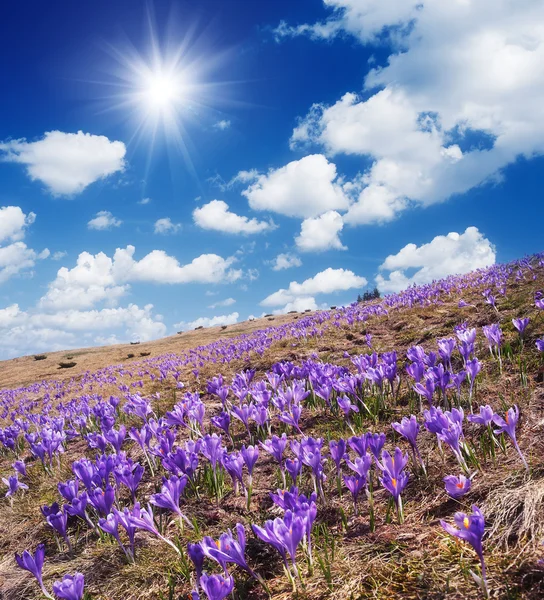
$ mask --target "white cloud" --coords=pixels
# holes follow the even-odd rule
[[[46,248],[40,255],[30,248],[23,242],[15,242],[6,246],[0,247],[0,285],[12,277],[22,272],[26,272],[34,266],[37,259],[47,258],[49,252]]]
[[[138,201],[138,204],[142,205],[146,205],[150,203],[152,198],[146,197]]]
[[[112,213],[108,211],[99,211],[94,218],[90,220],[87,224],[89,229],[100,230],[106,230],[110,229],[114,227],[118,227],[122,224],[121,220],[114,217]]]
[[[19,241],[24,238],[26,227],[35,222],[36,214],[32,212],[25,214],[19,206],[5,206],[0,208],[0,243],[7,241]]]
[[[213,309],[217,308],[218,307],[227,307],[232,305],[236,303],[236,300],[233,298],[227,298],[227,299],[220,301],[214,303],[208,306],[208,308]]]
[[[231,325],[238,322],[239,315],[238,311],[227,315],[214,316],[210,318],[206,317],[201,317],[191,322],[181,322],[174,325],[176,329],[184,331],[195,329],[197,327],[212,327],[222,325]]]
[[[217,129],[223,131],[230,128],[231,124],[231,120],[221,120],[217,122],[216,122],[214,126]]]
[[[60,260],[66,256],[67,256],[67,252],[65,251],[56,251],[51,255],[51,259],[54,260]]]
[[[64,195],[69,196],[80,193],[92,183],[124,169],[125,145],[119,141],[110,141],[107,137],[82,133],[66,133],[59,131],[45,132],[43,139],[33,142],[28,142],[24,139],[8,141],[0,144],[0,152],[4,152],[1,160],[19,163],[26,166],[27,173],[32,180],[38,180],[45,184],[54,195]]]
[[[1,356],[5,358],[26,354],[82,347],[82,339],[91,344],[118,343],[123,341],[136,340],[146,341],[166,335],[166,328],[159,316],[152,313],[153,306],[149,304],[142,308],[130,303],[127,307],[85,311],[75,310],[62,310],[52,314],[38,311],[22,311],[16,303],[0,310],[0,337],[6,341],[1,350]]]
[[[163,235],[170,234],[174,234],[178,232],[181,228],[181,224],[177,223],[173,223],[170,218],[161,218],[156,221],[154,225],[154,233]]]
[[[103,301],[110,306],[115,306],[121,297],[128,293],[130,283],[143,282],[160,284],[211,283],[234,282],[242,276],[242,271],[230,268],[235,259],[226,259],[214,254],[204,254],[185,265],[180,265],[177,259],[160,250],[153,250],[138,261],[134,259],[135,247],[130,245],[123,249],[118,248],[112,258],[101,252],[95,255],[83,251],[77,258],[76,266],[71,269],[64,267],[60,268],[54,281],[49,284],[48,291],[41,299],[39,304],[40,308],[49,310],[88,309]]]
[[[271,262],[272,266],[272,270],[277,271],[283,270],[295,267],[298,267],[302,265],[302,261],[298,257],[288,253],[281,253]]]
[[[46,248],[40,254],[27,246],[22,240],[26,232],[26,228],[35,221],[36,215],[32,212],[25,214],[20,207],[12,206],[0,207],[0,244],[7,242],[12,242],[0,247],[0,284],[19,274],[33,275],[30,270],[34,267],[36,260],[48,258],[51,252]]]
[[[347,248],[342,244],[338,235],[342,231],[343,225],[342,215],[335,211],[328,211],[318,217],[305,219],[302,223],[300,235],[295,238],[295,242],[298,249],[304,252],[319,252],[331,249],[346,250]]]
[[[335,164],[329,162],[322,154],[314,154],[289,163],[285,166],[262,175],[242,193],[248,200],[251,207],[255,210],[267,210],[288,216],[305,218],[314,217],[328,210],[348,209],[349,201],[341,186],[342,182],[338,179]]]
[[[285,314],[292,311],[303,312],[306,310],[317,310],[320,308],[317,304],[315,298],[311,296],[303,296],[295,298],[290,302],[289,302],[282,307],[273,311],[273,314],[277,315],[281,314]],[[322,308],[327,306],[325,304]]]
[[[204,229],[218,231],[233,234],[254,234],[272,230],[276,228],[272,221],[259,221],[255,218],[251,219],[245,216],[240,216],[230,211],[227,203],[220,200],[212,200],[212,201],[193,211],[193,219],[196,225]]]
[[[386,37],[393,49],[387,65],[371,70],[367,76],[363,95],[348,93],[332,106],[316,104],[294,131],[291,142],[295,146],[313,143],[321,145],[330,154],[350,154],[370,157],[373,163],[360,180],[361,188],[359,198],[344,217],[344,221],[353,225],[390,220],[412,205],[426,206],[449,198],[497,177],[500,170],[520,157],[530,158],[544,153],[544,32],[544,4],[538,0],[516,3],[511,0],[482,0],[478,2],[429,0],[423,3],[398,0],[387,2],[376,0],[326,0],[326,5],[334,11],[330,19],[323,23],[292,28],[282,25],[284,35],[304,34],[328,38],[339,33],[349,33],[365,44]]]
[[[281,289],[265,298],[260,304],[262,306],[279,306],[294,302],[297,298],[314,296],[320,294],[330,294],[335,292],[364,287],[367,283],[366,278],[355,275],[352,271],[341,268],[337,269],[328,268],[323,271],[318,273],[313,277],[308,279],[301,283],[294,281],[290,283],[288,289]]]
[[[375,278],[378,288],[383,292],[397,292],[413,284],[423,284],[455,274],[463,274],[479,268],[483,268],[494,264],[496,255],[494,245],[475,227],[468,227],[463,234],[452,232],[445,236],[436,236],[431,242],[418,246],[414,244],[408,244],[396,254],[388,256],[380,267],[380,271],[390,271],[386,278],[380,274]],[[410,277],[404,272],[409,269],[416,269],[415,273]]]

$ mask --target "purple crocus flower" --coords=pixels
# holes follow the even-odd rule
[[[452,475],[444,477],[445,489],[449,496],[456,499],[464,495],[470,490],[471,486],[471,479],[466,477],[461,474],[458,476],[454,476]]]
[[[476,423],[482,425],[486,427],[490,425],[493,419],[494,413],[493,409],[489,405],[485,405],[479,407],[479,414],[471,414],[466,417],[469,422]]]
[[[259,455],[259,450],[257,446],[253,446],[249,445],[247,448],[244,444],[240,451],[240,453],[248,470],[250,479],[252,478],[252,474],[255,464],[258,459]]]
[[[515,406],[506,411],[504,420],[500,415],[496,414],[493,417],[493,422],[500,428],[494,431],[496,434],[505,433],[509,436],[521,459],[526,469],[529,470],[529,468],[525,458],[518,444],[516,437],[516,427],[519,420],[519,410],[516,404]]]
[[[544,338],[540,338],[535,341],[535,344],[539,352],[544,352]]]
[[[366,435],[363,435],[359,437],[353,436],[348,439],[348,443],[351,448],[360,456],[365,456],[367,451],[368,445],[368,439]]]
[[[8,491],[6,492],[5,497],[11,497],[20,489],[25,490],[29,489],[27,485],[23,483],[18,480],[18,472],[14,475],[8,477],[10,478],[2,478],[3,483],[8,487]]]
[[[276,434],[271,438],[259,443],[261,447],[266,452],[272,455],[278,463],[282,466],[283,454],[287,444],[287,436],[284,432],[279,438]]]
[[[254,524],[251,526],[256,536],[266,543],[270,544],[278,551],[282,558],[285,566],[288,570],[287,555],[286,549],[282,541],[279,540],[274,530],[274,521],[270,520],[265,522],[263,528]]]
[[[90,503],[101,515],[105,516],[110,513],[115,500],[115,490],[112,486],[108,484],[105,489],[100,488],[96,488],[89,492],[88,493],[88,498]]]
[[[69,480],[65,482],[60,482],[57,484],[57,488],[60,494],[70,503],[74,498],[78,496],[79,485],[77,480]]]
[[[396,422],[392,423],[392,428],[405,438],[406,438],[414,450],[417,450],[417,438],[420,428],[420,427],[415,416],[411,415],[410,417],[403,417],[400,423]]]
[[[459,512],[454,515],[454,520],[457,528],[449,524],[442,520],[440,522],[442,527],[451,535],[461,539],[469,543],[473,548],[477,554],[480,560],[482,573],[482,579],[475,578],[480,585],[487,597],[487,588],[486,571],[483,553],[482,540],[484,534],[485,524],[485,519],[479,508],[475,504],[472,507],[473,512],[469,515]]]
[[[302,433],[299,424],[300,417],[302,412],[301,406],[297,404],[292,404],[288,411],[283,412],[278,416],[279,420],[293,427],[300,433]]]
[[[188,543],[187,548],[187,552],[189,557],[195,566],[197,581],[199,581],[202,574],[204,562],[205,555],[203,550],[201,544],[197,543]]]
[[[19,568],[29,571],[36,579],[45,597],[51,598],[50,594],[46,590],[43,583],[42,574],[45,552],[45,547],[43,543],[38,545],[33,556],[28,550],[24,551],[22,555],[15,553],[15,559]]]
[[[232,592],[234,587],[234,580],[232,576],[212,575],[203,574],[200,578],[200,584],[204,592],[206,593],[208,600],[222,600]]]
[[[523,335],[525,330],[529,323],[530,319],[528,318],[513,318],[512,322],[514,326],[518,331],[521,338]]]
[[[343,412],[345,416],[348,416],[350,412],[359,412],[358,407],[352,403],[348,396],[343,395],[338,397],[337,401],[338,405]]]
[[[291,511],[287,510],[282,520],[279,518],[274,520],[273,530],[276,537],[283,545],[289,554],[296,570],[296,551],[305,534],[306,529],[304,519],[297,516]]]
[[[355,515],[358,513],[357,506],[357,501],[360,491],[365,487],[366,483],[366,477],[358,475],[358,476],[343,476],[344,483],[350,492],[353,498]]]
[[[25,462],[21,460],[17,460],[12,465],[15,471],[17,471],[21,476],[25,477],[27,476],[27,472]]]
[[[370,432],[366,434],[367,439],[368,447],[372,453],[376,460],[378,460],[381,454],[384,444],[385,446],[386,437],[384,433],[370,433]]]
[[[234,538],[231,529],[221,535],[217,543],[209,536],[205,537],[201,543],[202,550],[207,557],[216,561],[224,570],[226,564],[230,562],[237,564],[252,576],[256,575],[248,565],[244,555],[245,551],[246,539],[244,526],[239,523],[235,526],[237,539]]]
[[[179,508],[180,499],[188,481],[186,474],[179,477],[172,475],[169,479],[163,478],[163,482],[160,493],[153,494],[150,499],[150,503],[154,505],[171,511],[175,513],[189,525],[189,527],[193,528],[192,524]]]
[[[84,575],[80,573],[76,573],[73,575],[65,575],[61,582],[53,582],[53,593],[59,598],[63,600],[82,600],[84,589]]]
[[[344,439],[341,439],[337,441],[331,440],[329,443],[329,448],[332,460],[336,464],[337,475],[340,473],[341,463],[346,454],[346,443]]]
[[[224,431],[227,436],[229,435],[229,429],[231,420],[230,415],[226,412],[220,412],[218,416],[211,417],[210,422],[215,426]]]
[[[302,467],[302,461],[297,458],[293,459],[287,459],[285,462],[285,467],[287,471],[291,477],[294,483],[296,484],[297,479],[300,474]]]

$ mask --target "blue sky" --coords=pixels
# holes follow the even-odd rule
[[[387,0],[346,0],[150,2],[30,3],[4,8],[1,27],[0,164],[0,332],[2,357],[64,348],[159,337],[200,324],[233,323],[251,315],[350,303],[361,290],[378,285],[383,293],[542,250],[543,205],[541,195],[544,141],[544,7],[537,0],[462,2]]]

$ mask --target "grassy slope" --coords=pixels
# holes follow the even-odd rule
[[[439,455],[433,434],[421,433],[421,449],[429,464],[428,480],[412,478],[404,496],[406,525],[385,524],[385,496],[382,489],[376,495],[377,531],[369,532],[367,503],[361,502],[361,514],[355,518],[346,492],[339,498],[332,474],[327,483],[327,506],[319,506],[315,546],[321,556],[335,548],[329,575],[316,564],[312,575],[304,574],[305,589],[299,592],[299,598],[472,598],[478,595],[467,571],[477,566],[473,551],[445,535],[439,524],[439,518],[449,519],[460,505],[444,495],[442,477],[460,472],[450,452]],[[475,405],[489,403],[497,410],[517,402],[522,412],[518,440],[533,470],[527,475],[510,444],[505,455],[498,455],[497,465],[488,460],[474,479],[473,488],[461,505],[478,504],[486,514],[489,532],[484,542],[491,588],[500,598],[544,598],[544,570],[536,562],[544,556],[540,546],[544,535],[544,466],[543,457],[544,391],[540,359],[534,347],[534,338],[544,333],[544,318],[532,306],[533,290],[543,287],[542,272],[539,281],[510,285],[506,299],[499,301],[501,326],[517,357],[517,338],[510,318],[531,316],[524,356],[528,371],[528,384],[522,386],[516,361],[505,360],[503,376],[488,355],[479,328],[477,355],[484,363],[476,391]],[[33,547],[42,539],[47,545],[45,580],[49,588],[52,580],[80,569],[85,575],[88,588],[94,598],[151,599],[168,593],[168,575],[172,578],[176,598],[190,591],[174,552],[145,533],[138,533],[138,558],[134,566],[125,563],[117,546],[85,529],[80,532],[74,558],[56,550],[54,539],[37,506],[57,499],[56,482],[70,478],[70,462],[88,452],[85,442],[71,443],[54,478],[44,476],[40,466],[30,468],[29,492],[15,499],[13,509],[6,500],[0,500],[0,587],[6,600],[39,598],[37,586],[28,574],[14,568],[13,552]],[[226,377],[247,366],[258,369],[257,378],[276,361],[285,358],[298,361],[317,351],[320,360],[349,365],[344,352],[365,352],[364,333],[371,333],[376,352],[396,350],[403,365],[406,348],[417,343],[436,351],[436,339],[452,334],[455,325],[465,320],[477,327],[497,321],[497,315],[476,290],[463,298],[477,305],[473,308],[457,309],[457,297],[438,306],[404,309],[353,327],[328,331],[324,337],[293,346],[292,340],[280,341],[250,364],[205,365],[197,382],[189,371],[183,379],[190,389],[205,389],[205,380],[221,371]],[[197,517],[201,528],[200,536],[217,535],[237,522],[258,524],[277,515],[267,493],[278,486],[276,469],[263,452],[257,464],[251,511],[245,511],[243,500],[229,493],[218,506],[213,500],[189,498],[185,513]],[[204,343],[214,336],[234,332],[234,326],[223,332],[217,328],[146,344],[90,351],[75,358],[87,370],[120,360],[128,352],[152,351],[153,356]],[[294,597],[277,555],[249,534],[247,553],[254,568],[266,577],[275,599]],[[60,374],[50,366],[25,358],[0,365],[9,386],[47,377],[57,378]],[[304,433],[328,438],[349,437],[350,433],[343,422],[310,410],[305,412]],[[388,423],[414,411],[414,401],[401,368],[404,383],[397,405],[391,407],[387,419],[380,423],[366,423],[362,430],[386,431],[389,448],[394,439]],[[238,572],[238,598],[262,598],[264,593]],[[144,393],[161,392],[160,409],[165,411],[173,404],[174,392],[147,381]],[[139,498],[147,498],[155,489],[158,478],[152,480],[147,472],[139,490]],[[0,473],[9,472],[13,456],[0,455]],[[466,423],[467,438],[478,445],[478,429]],[[218,406],[207,397],[207,417],[214,414]],[[240,446],[244,439],[241,427],[237,429]],[[237,326],[235,333],[245,332],[245,325]],[[104,397],[119,390],[102,390]],[[172,523],[168,533],[175,535],[176,526]],[[131,444],[130,455],[138,456]],[[258,321],[248,326],[258,328]]]

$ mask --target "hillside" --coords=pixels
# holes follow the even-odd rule
[[[0,586],[3,600],[42,598],[37,580],[16,565],[12,555],[46,544],[42,579],[47,592],[66,575],[83,574],[88,599],[189,598],[200,582],[199,598],[395,598],[475,598],[484,596],[469,572],[482,576],[479,558],[472,545],[453,536],[440,524],[453,525],[456,510],[469,515],[456,524],[473,534],[484,522],[483,549],[489,595],[498,598],[542,598],[544,592],[544,443],[544,354],[536,341],[544,337],[544,260],[542,255],[409,289],[396,295],[335,310],[285,316],[190,332],[148,343],[50,353],[41,361],[28,356],[0,363],[0,476],[14,477],[13,461],[18,460],[18,481],[28,487],[0,500]],[[207,554],[202,567],[209,577],[198,578],[200,548]],[[459,475],[448,496],[443,478]],[[244,529],[246,539],[238,549],[236,535]],[[73,368],[58,369],[61,361],[77,362]],[[153,520],[142,511],[152,502]],[[472,512],[473,504],[480,508],[484,521]],[[519,422],[508,408],[519,406]],[[483,415],[484,425],[468,416]],[[296,482],[298,490],[282,494]],[[230,528],[236,540],[223,536]]]

